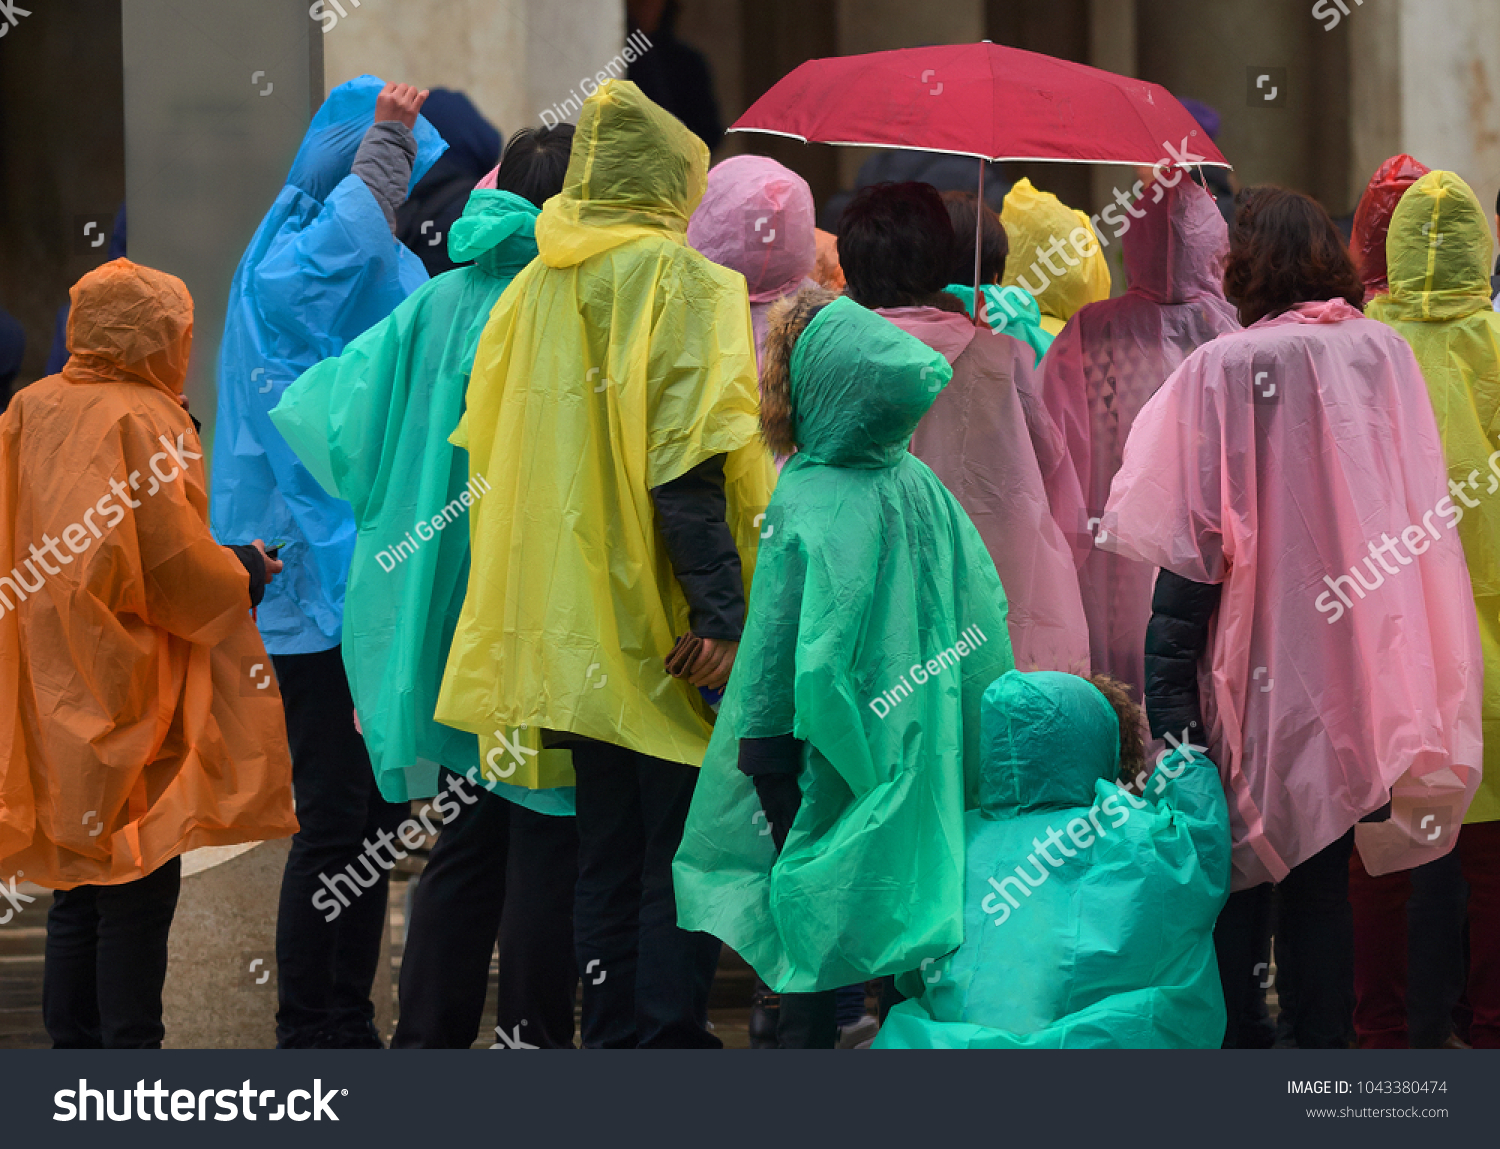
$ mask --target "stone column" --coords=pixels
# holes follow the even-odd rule
[[[621,49],[625,39],[624,3],[619,0],[436,0],[338,0],[346,15],[339,18],[331,0],[326,0],[322,22],[329,88],[366,72],[391,81],[463,91],[506,136],[523,127],[540,125],[540,112],[567,97],[583,78],[595,76]]]
[[[204,423],[203,442],[212,445],[217,355],[232,274],[251,236],[280,189],[315,108],[322,100],[322,53],[316,25],[308,17],[307,0],[195,0],[189,10],[171,0],[135,0],[123,6],[126,172],[130,259],[182,277],[195,303],[194,345],[187,390],[194,414]]]
[[[1345,0],[1352,12],[1343,18],[1352,40],[1353,142],[1354,159],[1350,171],[1351,194],[1358,195],[1379,163],[1394,153],[1407,152],[1433,168],[1452,169],[1465,178],[1491,213],[1500,184],[1500,7],[1491,0],[1392,0],[1355,7],[1355,0]]]

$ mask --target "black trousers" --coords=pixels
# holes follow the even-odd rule
[[[699,771],[694,767],[663,761],[613,745],[589,741],[569,744],[575,765],[579,861],[574,920],[576,955],[583,986],[582,1037],[586,1048],[722,1048],[722,1042],[707,1029],[707,1003],[722,943],[710,935],[678,929],[671,870]]]
[[[834,1049],[838,1039],[837,1006],[838,989],[805,993],[780,993],[777,1026],[777,1046],[782,1049],[805,1048]],[[801,803],[801,791],[796,773],[775,773],[752,776],[778,853],[782,848]]]
[[[387,859],[386,852],[370,853],[367,842],[379,849],[378,830],[394,832],[409,815],[409,806],[386,802],[379,794],[364,741],[354,725],[354,708],[339,648],[311,654],[272,656],[284,703],[293,767],[293,785],[300,830],[293,838],[283,877],[276,932],[278,982],[277,1043],[280,1048],[365,1048],[379,1045],[370,996],[387,919],[388,870],[372,858]],[[340,875],[335,894],[323,879]],[[321,891],[324,909],[313,904]]]
[[[1284,978],[1295,990],[1292,1031],[1298,1048],[1347,1048],[1352,1033],[1353,981],[1353,918],[1348,896],[1348,870],[1355,835],[1352,829],[1342,837],[1293,869],[1275,889],[1278,986]],[[1256,1044],[1240,1027],[1250,1010],[1249,1000],[1264,979],[1262,937],[1273,889],[1269,883],[1231,894],[1217,922],[1214,936],[1227,1013],[1225,1048]]]
[[[84,886],[55,893],[47,918],[43,992],[43,1021],[55,1048],[160,1048],[163,1040],[162,997],[168,962],[168,938],[180,891],[181,860],[173,858],[145,877],[122,885]]]
[[[578,978],[574,955],[573,911],[578,861],[578,834],[575,818],[541,815],[466,782],[459,789],[478,801],[463,807],[442,829],[414,891],[400,975],[400,1014],[392,1048],[470,1048],[478,1032],[486,994],[490,959],[499,938],[498,1023],[501,1044],[571,1049],[574,1035],[574,1003]],[[443,786],[457,776],[444,771]]]

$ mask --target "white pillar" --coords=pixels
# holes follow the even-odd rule
[[[323,21],[328,89],[366,72],[387,80],[463,91],[507,137],[522,127],[540,125],[540,112],[563,99],[583,78],[595,76],[621,49],[625,38],[624,4],[616,0],[510,0],[337,0],[347,14],[330,24],[333,0],[325,0]]]

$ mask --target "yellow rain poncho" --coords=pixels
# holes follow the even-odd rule
[[[133,882],[189,849],[289,836],[297,830],[291,796],[291,766],[279,693],[254,622],[245,567],[209,534],[202,445],[180,401],[192,337],[192,302],[183,283],[171,276],[119,258],[89,273],[74,286],[66,340],[71,355],[62,372],[21,391],[0,421],[0,873],[59,889]]]
[[[1055,338],[1076,311],[1110,296],[1111,280],[1108,264],[1087,214],[1066,206],[1054,194],[1038,190],[1024,177],[1015,184],[1005,198],[1000,216],[1010,245],[1002,286],[1018,285],[1034,297],[1041,311],[1041,327]]]
[[[685,245],[686,226],[705,189],[708,153],[701,141],[628,82],[611,80],[583,105],[563,193],[547,202],[535,228],[540,257],[519,273],[492,313],[475,358],[464,423],[455,437],[490,488],[471,513],[472,565],[437,707],[437,721],[484,736],[513,726],[577,733],[670,761],[700,765],[710,737],[712,714],[697,689],[666,674],[663,660],[688,627],[689,612],[658,531],[649,491],[724,453],[729,524],[740,546],[747,593],[759,530],[776,473],[758,435],[755,357],[744,277],[709,262]],[[523,751],[506,783],[538,787],[566,784],[538,769],[539,758]]]
[[[1500,315],[1493,310],[1489,283],[1492,245],[1487,214],[1467,184],[1453,172],[1433,171],[1408,188],[1393,215],[1387,239],[1389,293],[1368,303],[1366,315],[1392,325],[1411,345],[1427,383],[1444,448],[1455,508],[1463,515],[1457,524],[1472,582],[1484,660],[1483,721],[1484,756],[1482,780],[1464,821],[1470,823],[1500,820],[1500,449]]]

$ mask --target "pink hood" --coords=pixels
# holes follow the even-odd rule
[[[1008,625],[1017,669],[1088,673],[1088,631],[1070,549],[1057,517],[1071,519],[1079,513],[1076,480],[1063,452],[1062,435],[1050,421],[1036,391],[1031,348],[1009,336],[979,329],[965,316],[924,306],[878,310],[882,315],[944,356],[953,368],[953,376],[919,424],[911,442],[911,452],[933,470],[974,522],[996,567],[1009,604]],[[1063,489],[1053,492],[1048,478],[1063,480]]]
[[[1421,372],[1404,339],[1336,299],[1307,304],[1211,342],[1191,354],[1137,416],[1102,524],[1108,549],[1224,589],[1200,673],[1210,754],[1220,765],[1230,803],[1235,890],[1279,879],[1394,797],[1382,862],[1360,847],[1373,873],[1418,863],[1451,849],[1453,833],[1431,833],[1431,825],[1456,830],[1477,784],[1481,766],[1481,656],[1473,598],[1462,548],[1448,516],[1454,511],[1438,430]]]
[[[1185,176],[1173,187],[1156,182],[1138,204],[1145,217],[1134,220],[1120,242],[1130,290],[1161,304],[1177,304],[1201,298],[1223,302],[1222,275],[1229,248],[1227,227],[1212,196]]]
[[[688,243],[705,257],[745,276],[751,302],[769,302],[797,290],[803,279],[811,275],[816,262],[814,199],[805,180],[779,163],[763,157],[744,155],[725,160],[709,171],[705,195],[692,216],[687,229]]]
[[[1081,522],[1065,526],[1073,542],[1089,629],[1093,669],[1113,675],[1140,691],[1144,689],[1144,643],[1156,568],[1096,547],[1101,519],[1136,416],[1183,360],[1201,345],[1240,326],[1234,309],[1224,297],[1219,279],[1227,247],[1227,230],[1212,198],[1185,177],[1171,189],[1159,183],[1139,203],[1146,217],[1135,221],[1122,238],[1130,288],[1123,296],[1085,306],[1058,336],[1042,362],[1042,393],[1053,420],[1062,428],[1087,510]]]

